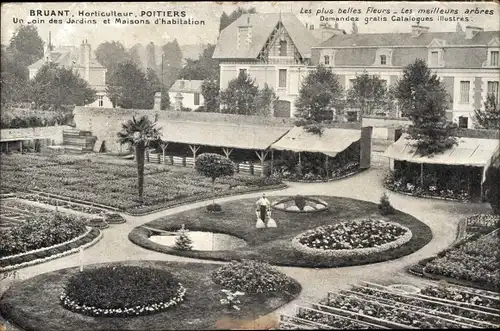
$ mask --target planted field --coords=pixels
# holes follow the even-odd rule
[[[63,155],[17,154],[3,157],[0,162],[2,170],[2,186],[25,191],[33,190],[51,193],[55,195],[113,207],[123,210],[133,210],[139,208],[149,210],[156,205],[183,200],[192,197],[203,199],[211,197],[212,188],[210,179],[199,176],[192,169],[184,168],[168,168],[163,165],[151,164],[145,164],[144,206],[137,201],[137,172],[135,162],[110,163],[98,158]],[[215,190],[219,194],[224,194],[230,190],[237,191],[276,184],[276,182],[268,182],[256,176],[237,175],[231,178],[217,180]]]
[[[299,306],[295,316],[281,315],[281,329],[349,329],[394,328],[414,329],[443,328],[498,328],[500,324],[500,297],[490,292],[482,292],[456,287],[442,287],[430,286],[417,293],[411,293],[398,291],[376,284],[364,283],[360,285],[353,285],[351,289],[335,293],[330,292],[327,299],[319,303],[311,303],[307,306]]]
[[[47,213],[49,210],[42,208],[32,206],[21,202],[15,199],[2,199],[0,202],[0,229],[4,230],[12,227],[22,225],[27,217],[37,214]]]

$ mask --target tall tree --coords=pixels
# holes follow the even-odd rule
[[[18,102],[26,99],[28,90],[27,88],[28,76],[28,70],[16,57],[16,53],[2,45],[1,58],[1,104],[4,105],[14,102]]]
[[[240,7],[238,7],[238,8],[228,15],[224,12],[223,13],[220,18],[219,32],[221,31],[235,21],[241,16],[244,14],[252,14],[256,13],[256,9],[253,7],[249,9],[244,9]]]
[[[498,106],[498,102],[497,98],[493,93],[489,93],[484,103],[484,109],[479,109],[475,110],[475,113],[473,119],[476,125],[484,129],[493,129],[500,130],[500,110]]]
[[[149,82],[145,74],[133,63],[130,61],[124,63],[120,63],[114,72],[110,76],[106,86],[107,93],[109,98],[113,104],[113,107],[120,106],[118,107],[130,109],[132,108],[139,109],[151,109],[154,102],[154,92],[152,91],[151,74]]]
[[[152,69],[156,72],[158,68],[156,60],[156,48],[154,43],[150,42],[146,47],[146,69]]]
[[[183,79],[190,80],[219,80],[219,60],[212,58],[215,49],[215,45],[209,44],[204,48],[203,52],[197,60],[193,60],[187,59],[186,62],[187,62],[180,72],[179,76]]]
[[[143,195],[144,181],[144,164],[146,148],[151,142],[159,140],[161,128],[156,128],[156,123],[149,120],[147,116],[143,116],[138,120],[134,117],[130,120],[122,124],[122,129],[118,134],[118,142],[121,144],[133,146],[135,150],[135,156],[137,167],[137,183],[139,202],[144,203]]]
[[[255,99],[258,92],[258,88],[255,83],[255,79],[250,78],[245,72],[241,71],[238,76],[238,77],[229,82],[227,89],[220,92],[221,113],[225,113],[247,115],[256,115]]]
[[[37,30],[36,26],[32,25],[21,25],[16,31],[10,40],[9,49],[15,54],[16,60],[20,62],[24,66],[28,66],[34,63],[40,59],[44,57],[44,42],[40,37]]]
[[[170,106],[170,102],[168,92],[164,87],[162,89],[161,83],[156,72],[152,69],[148,67],[146,75],[146,80],[148,87],[151,103],[147,104],[148,108],[152,108],[154,105],[154,99],[156,92],[161,92],[161,107],[160,105],[161,110],[167,110]]]
[[[95,90],[91,89],[87,81],[75,74],[71,69],[62,67],[54,63],[49,63],[40,68],[33,80],[29,82],[28,94],[31,101],[35,102],[36,106],[47,105],[56,109],[61,109],[63,105],[75,105],[82,106],[93,102],[97,99]]]
[[[365,72],[360,75],[357,75],[353,82],[352,86],[347,93],[347,103],[352,108],[360,109],[362,115],[368,115],[372,114],[374,110],[385,108],[387,101],[387,89],[385,83],[376,75],[370,75]]]
[[[144,70],[146,69],[143,62],[141,55],[141,51],[143,51],[143,47],[142,45],[138,43],[131,48],[129,50],[129,57],[130,59],[139,69]]]
[[[334,109],[339,109],[342,105],[343,89],[339,82],[337,75],[321,65],[310,72],[302,82],[298,97],[295,103],[296,109],[296,117],[303,120],[319,123],[325,119],[330,117],[329,113]]]
[[[173,41],[166,44],[162,47],[163,53],[163,83],[168,90],[171,87],[179,77],[182,67],[182,61],[183,57],[182,52],[176,39],[173,40]]]
[[[202,84],[202,94],[204,99],[205,105],[203,108],[205,112],[220,112],[220,103],[219,90],[220,90],[218,81],[213,80],[204,80]]]
[[[447,121],[446,116],[446,112],[449,102],[449,96],[436,75],[431,73],[424,60],[418,60],[404,68],[403,78],[398,81],[396,88],[396,96],[400,104],[406,110],[406,114],[412,123],[408,128],[409,137],[417,141],[416,145],[421,155],[430,155],[439,153],[451,147],[456,143],[456,138],[452,135],[456,125]]]
[[[256,96],[254,101],[255,105],[256,115],[263,116],[273,116],[275,108],[274,109],[275,103],[278,99],[273,89],[269,87],[267,83],[266,83],[263,88],[259,90]]]
[[[96,49],[94,53],[98,62],[104,66],[107,70],[106,79],[115,71],[119,64],[129,61],[130,57],[123,44],[117,41],[107,41],[100,44]]]

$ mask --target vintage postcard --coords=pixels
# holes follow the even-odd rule
[[[500,188],[500,7],[498,2],[412,2],[303,1],[245,2],[22,2],[1,4],[0,215],[0,331],[153,331],[166,330],[363,329],[500,328],[499,266]]]

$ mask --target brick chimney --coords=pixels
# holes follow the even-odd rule
[[[83,78],[89,83],[90,71],[91,49],[90,43],[89,45],[87,41],[88,40],[84,40],[81,45],[80,52],[80,65],[83,66],[84,70],[84,76]]]
[[[484,31],[484,29],[482,28],[471,26],[466,26],[465,31],[465,37],[466,39],[470,39],[474,38],[477,33],[480,32]]]
[[[418,37],[422,34],[428,32],[429,28],[430,27],[421,26],[418,24],[412,26],[412,37]]]

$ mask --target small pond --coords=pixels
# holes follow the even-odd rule
[[[192,242],[193,250],[204,251],[210,251],[233,250],[247,245],[245,240],[226,234],[208,232],[196,231],[185,232]],[[148,238],[154,242],[163,245],[173,247],[178,236],[174,235],[154,235]]]

